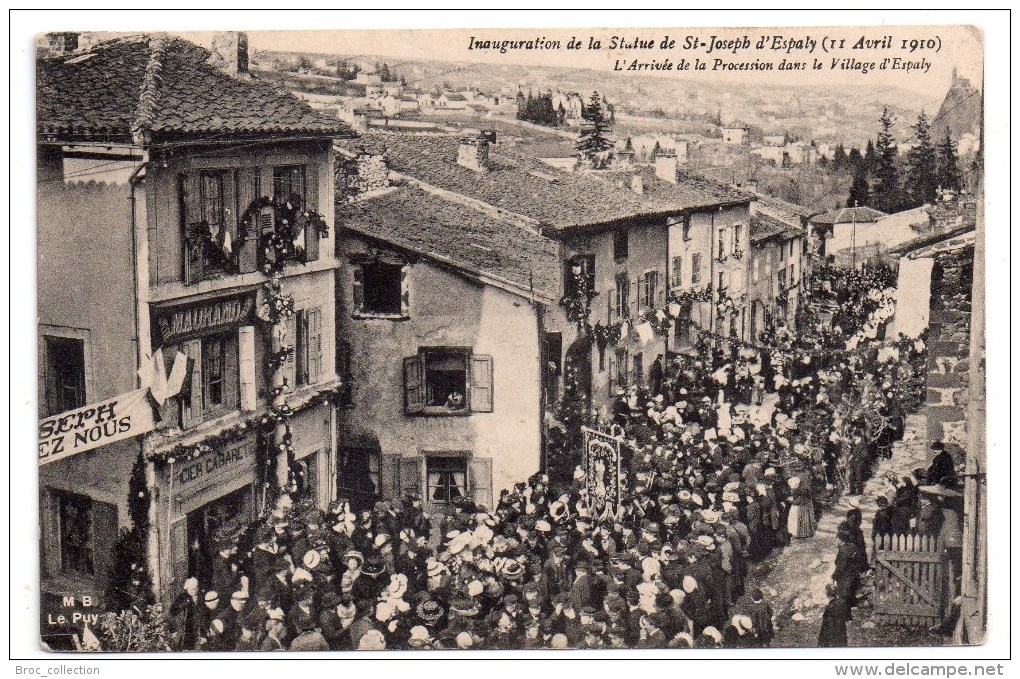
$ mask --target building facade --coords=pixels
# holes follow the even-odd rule
[[[170,598],[189,575],[206,582],[220,542],[265,511],[269,488],[325,506],[335,494],[335,407],[323,394],[337,388],[334,352],[334,267],[332,140],[349,129],[247,74],[247,43],[242,33],[218,36],[213,53],[185,41],[156,35],[124,38],[97,45],[85,58],[55,58],[39,62],[39,253],[42,416],[145,388],[155,423],[154,430],[41,467],[43,589],[57,595],[76,585],[101,594],[108,582],[118,528],[128,528],[128,486],[136,461],[141,460],[150,497],[147,561],[157,595]],[[286,452],[269,449],[279,436],[260,418],[286,412]],[[278,300],[295,311],[274,316],[268,307]]]

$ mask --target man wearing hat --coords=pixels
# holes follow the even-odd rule
[[[769,647],[774,636],[773,609],[765,599],[761,589],[753,589],[750,593],[751,604],[748,614],[751,619],[757,647]]]
[[[207,634],[213,620],[219,617],[222,612],[220,605],[220,598],[218,592],[211,590],[205,593],[203,598],[204,605],[200,613],[200,618],[201,624],[200,629],[202,638]]]

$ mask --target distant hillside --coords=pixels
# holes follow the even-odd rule
[[[765,134],[784,134],[820,141],[863,146],[867,139],[874,136],[883,107],[887,106],[904,121],[904,130],[915,118],[916,94],[899,88],[863,86],[854,87],[742,85],[698,81],[550,66],[498,65],[413,60],[391,65],[392,70],[405,79],[409,87],[430,90],[473,87],[492,92],[541,91],[554,90],[579,92],[586,95],[597,89],[615,106],[618,114],[687,121],[696,126],[720,116],[725,124],[737,123],[760,128]],[[352,63],[371,65],[394,60],[370,55],[349,56]],[[292,60],[299,56],[295,53],[259,52],[259,60]],[[344,55],[304,54],[310,59],[335,63],[344,59]]]

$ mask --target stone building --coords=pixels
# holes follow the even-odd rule
[[[131,435],[45,464],[40,469],[43,596],[90,592],[101,598],[110,576],[118,530],[130,526],[128,486],[136,460],[142,463],[150,501],[147,563],[157,595],[170,598],[190,574],[206,581],[219,541],[264,510],[268,486],[325,506],[335,495],[335,407],[321,395],[336,388],[333,315],[334,267],[332,140],[350,129],[247,73],[246,40],[239,34],[219,35],[213,53],[179,38],[151,35],[114,39],[75,56],[39,60],[37,76],[40,413],[42,419],[139,392],[145,398],[133,414],[152,423]],[[267,270],[278,263],[279,299],[293,300],[294,315],[266,322]],[[285,453],[267,448],[275,434],[259,424],[261,416],[289,409]],[[267,366],[285,345],[294,348],[273,371]]]

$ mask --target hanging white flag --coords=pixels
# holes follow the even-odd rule
[[[654,332],[650,323],[646,321],[636,325],[634,329],[642,346],[648,344],[654,336]]]

